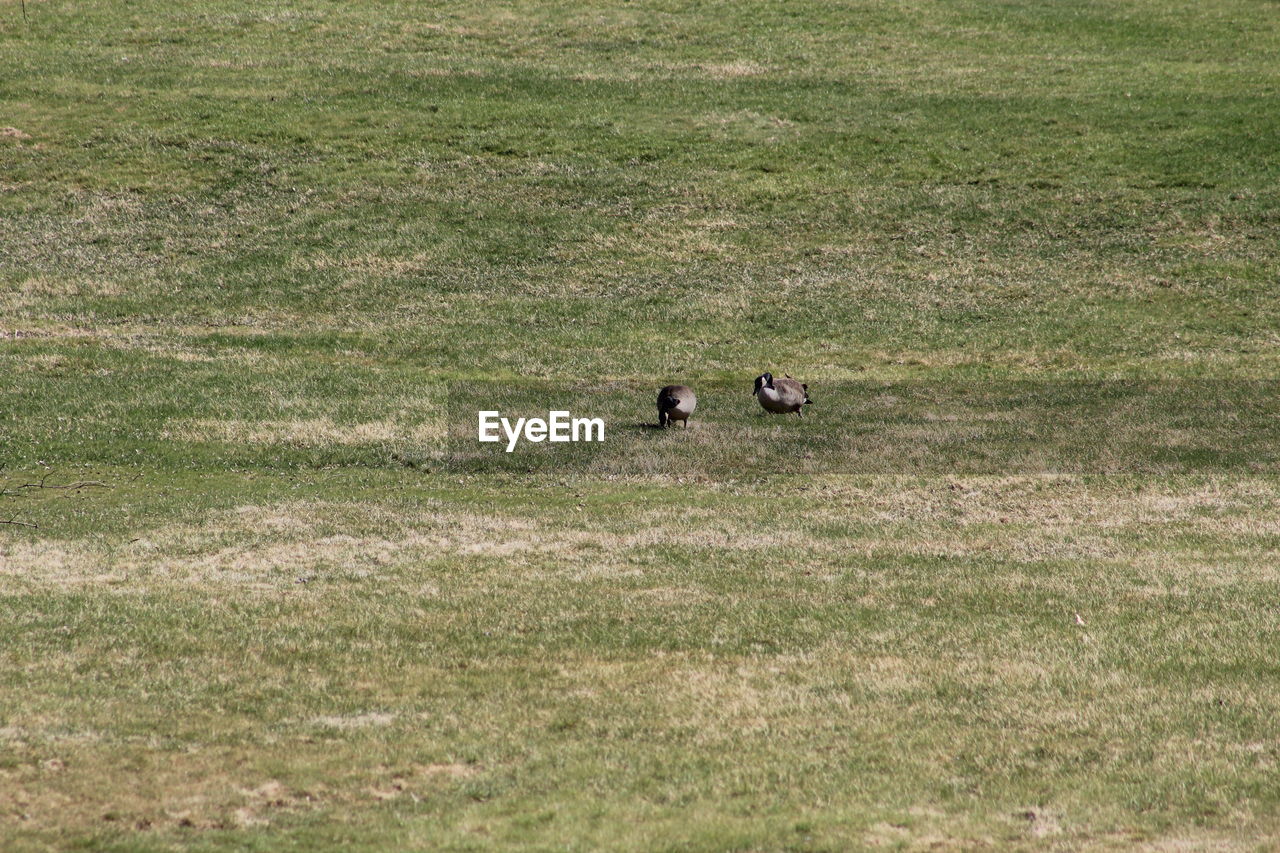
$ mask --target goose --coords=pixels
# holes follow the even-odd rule
[[[695,411],[697,402],[695,394],[692,389],[684,385],[669,385],[664,387],[658,392],[657,403],[659,426],[664,427],[669,426],[673,421],[680,420],[687,429],[689,416]]]
[[[753,393],[766,412],[779,414],[794,413],[802,417],[802,406],[811,403],[806,385],[788,376],[777,380],[768,371],[756,378]]]

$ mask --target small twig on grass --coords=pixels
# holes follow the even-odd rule
[[[46,482],[52,474],[52,472],[45,474],[38,482],[26,483],[11,489],[6,485],[0,485],[0,497],[22,497],[27,489],[52,490],[75,490],[90,487],[112,488],[109,484],[99,481],[77,481],[70,483],[58,485],[51,485]],[[0,525],[9,525],[39,529],[39,524],[32,522],[18,521],[15,513],[6,520],[0,520]],[[0,464],[0,469],[4,468]]]
[[[53,474],[51,472],[40,479],[39,483],[28,483],[24,484],[19,488],[58,489],[73,489],[87,487],[97,487],[110,488],[109,485],[100,481],[77,481],[72,483],[60,485],[46,485],[46,480]]]

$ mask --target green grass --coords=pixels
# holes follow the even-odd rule
[[[0,507],[0,531],[0,848],[26,850],[447,849],[816,850],[859,849],[1270,849],[1280,843],[1274,623],[1280,509],[1278,115],[1280,27],[1256,1],[801,2],[347,3],[78,3],[3,0],[0,15]],[[535,416],[557,407],[607,420],[604,445],[495,447],[473,441],[478,408]],[[815,401],[805,420],[759,415],[750,381],[766,368],[808,381]],[[694,385],[702,402],[689,431],[652,429],[654,391],[671,380]]]

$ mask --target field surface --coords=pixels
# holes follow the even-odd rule
[[[854,0],[847,2],[224,2],[0,0],[0,847],[5,850],[743,850],[1272,850],[1280,843],[1280,14],[1270,0]],[[552,407],[606,420],[605,443],[502,448],[474,441],[476,410],[542,417]],[[749,392],[764,369],[808,381],[814,402],[804,419],[763,416]],[[654,392],[669,381],[693,384],[702,402],[687,430],[655,430]]]

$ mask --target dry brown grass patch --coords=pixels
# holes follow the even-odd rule
[[[447,430],[444,419],[441,415],[432,420],[416,422],[394,418],[355,423],[338,423],[328,417],[262,420],[258,421],[211,419],[176,420],[168,423],[161,437],[194,442],[220,441],[234,444],[281,445],[312,448],[330,446],[350,446],[409,443],[423,445],[439,445],[445,440]]]
[[[713,79],[730,79],[759,76],[768,73],[770,69],[766,66],[751,60],[739,59],[726,62],[716,63],[699,63],[691,67],[702,72]]]
[[[371,253],[349,256],[336,256],[326,253],[317,253],[295,256],[287,263],[290,269],[317,271],[326,270],[338,270],[378,276],[400,276],[418,274],[431,270],[439,264],[438,254],[419,252],[407,257],[390,257]]]
[[[317,725],[329,728],[340,729],[353,729],[388,726],[395,722],[396,714],[372,711],[351,715],[332,715],[317,717],[313,722]]]
[[[1198,584],[1265,580],[1277,576],[1280,487],[1265,481],[1215,481],[1131,490],[1063,476],[940,478],[930,481],[820,479],[803,491],[778,490],[771,500],[717,501],[700,506],[640,502],[623,515],[532,513],[523,504],[488,513],[436,501],[410,509],[373,502],[290,501],[215,511],[198,520],[160,525],[117,547],[95,540],[0,539],[0,577],[15,585],[85,583],[130,587],[141,579],[268,588],[318,576],[389,577],[408,569],[450,560],[504,560],[526,580],[551,573],[586,580],[642,576],[647,569],[634,556],[675,547],[687,555],[757,555],[764,569],[788,574],[807,567],[821,577],[837,577],[851,560],[890,560],[910,556],[972,558],[1006,565],[992,581],[1007,587],[1071,585],[1074,574],[1060,578],[1035,567],[1044,562],[1126,565],[1150,578]],[[657,605],[675,606],[701,600],[696,586],[667,584],[634,594]]]

